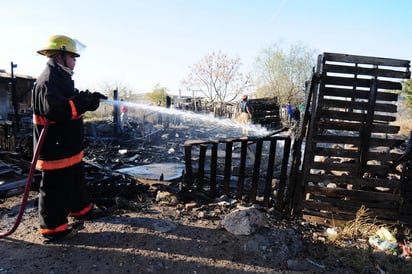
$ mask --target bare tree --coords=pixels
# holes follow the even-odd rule
[[[201,92],[211,103],[216,103],[231,102],[241,93],[242,93],[247,86],[248,82],[248,77],[243,74],[239,71],[241,64],[240,58],[230,58],[225,54],[220,51],[218,52],[213,52],[208,54],[198,63],[190,67],[191,71],[183,84],[188,90]]]
[[[309,79],[316,60],[315,55],[315,51],[300,43],[292,44],[288,52],[284,51],[282,47],[283,43],[279,43],[263,50],[256,60],[256,69],[257,97],[270,97],[277,96],[279,103],[284,103],[291,102],[295,104],[304,100],[304,87],[305,81]]]
[[[118,97],[122,99],[127,100],[131,97],[133,93],[131,88],[125,85],[118,82],[115,83],[103,82],[100,89],[101,89],[103,93],[107,95],[108,97],[112,97],[113,95],[113,91],[116,90],[118,91]]]

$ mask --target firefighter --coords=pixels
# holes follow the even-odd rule
[[[248,135],[248,128],[247,130],[248,124],[249,124],[252,117],[252,113],[250,104],[248,101],[248,96],[246,95],[244,95],[240,98],[242,99],[240,105],[240,120],[243,125],[242,128],[242,134]]]
[[[128,120],[128,109],[127,105],[122,102],[125,100],[121,99],[122,105],[121,104],[120,126],[121,132],[124,133],[125,131],[125,130],[124,126],[126,125],[128,129],[131,129],[131,125]]]
[[[72,79],[73,72],[81,44],[76,40],[63,35],[57,35],[50,37],[45,47],[36,52],[49,58],[44,70],[37,80],[33,89],[34,131],[34,141],[37,142],[42,129],[48,121],[49,127],[36,164],[36,169],[40,170],[42,174],[39,192],[39,212],[40,232],[45,243],[70,238],[77,234],[77,229],[69,225],[68,220],[69,216],[82,220],[100,217],[102,213],[90,202],[84,178],[84,169],[82,161],[84,145],[83,140],[83,123],[82,114],[88,111],[94,111],[99,107],[100,99],[108,99],[103,94],[96,92],[92,93],[88,91],[77,92]]]

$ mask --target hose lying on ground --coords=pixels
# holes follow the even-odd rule
[[[50,122],[51,121],[47,120],[41,132],[34,152],[28,177],[27,181],[23,195],[22,202],[15,222],[13,226],[9,231],[0,233],[0,238],[10,235],[16,230],[20,223],[25,209],[29,194],[35,170],[36,165],[42,145],[48,129]]]

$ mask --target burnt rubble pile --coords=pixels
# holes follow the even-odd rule
[[[25,186],[27,182],[27,175],[30,169],[30,162],[27,161],[21,158],[21,155],[17,153],[11,152],[0,151],[0,178],[1,176],[0,185],[0,198],[2,202],[8,197],[17,195],[22,193]]]
[[[126,128],[125,132],[114,137],[113,132],[113,123],[104,120],[85,123],[85,128],[87,144],[84,157],[87,183],[92,200],[98,205],[107,206],[127,207],[129,209],[139,209],[138,205],[130,207],[130,204],[136,205],[142,201],[142,195],[154,201],[158,192],[166,192],[179,200],[186,201],[195,200],[205,202],[213,201],[200,189],[196,189],[196,186],[187,187],[184,183],[184,142],[188,139],[220,139],[232,137],[240,134],[240,129],[234,128],[222,128],[216,125],[209,125],[194,121],[186,121],[177,125],[169,124],[167,128],[161,125],[146,122],[144,132],[138,122],[132,123],[132,128]],[[147,167],[142,174],[136,174],[136,170]],[[177,174],[167,174],[173,171]]]
[[[142,182],[146,177],[159,183],[152,183],[153,196],[158,189],[163,190],[167,188],[173,193],[181,192],[181,197],[187,200],[189,191],[182,186],[184,175],[184,142],[191,139],[206,140],[212,140],[230,138],[241,135],[241,128],[226,126],[206,122],[187,119],[181,119],[179,124],[171,123],[167,125],[149,122],[141,123],[138,118],[131,116],[130,121],[131,126],[122,133],[115,134],[113,122],[109,119],[94,120],[85,122],[85,137],[86,143],[84,160],[87,180],[92,197],[98,202],[106,205],[112,203],[116,197],[122,197],[128,199],[136,199],[139,194],[149,191],[147,182]],[[27,135],[19,141],[21,147],[26,147],[29,152],[25,153],[21,151],[1,151],[0,169],[2,180],[0,186],[0,194],[3,199],[23,193],[27,180],[27,176],[31,163],[32,146],[31,136]],[[153,174],[143,176],[137,176],[117,171],[121,169],[152,165],[162,162],[163,166],[158,168]],[[163,164],[175,164],[182,169],[175,172],[180,175],[169,177],[165,174],[169,167]],[[33,191],[37,191],[40,183],[40,172],[36,171],[31,187]],[[165,171],[157,171],[163,167]],[[204,195],[197,196],[206,199]]]
[[[141,193],[145,193],[149,190],[149,186],[142,183],[128,176],[113,172],[102,170],[96,165],[85,164],[86,177],[85,177],[92,202],[100,206],[109,207],[116,204],[116,199],[136,200]]]

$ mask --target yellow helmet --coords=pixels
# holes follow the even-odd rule
[[[49,57],[57,53],[62,51],[69,52],[73,54],[77,57],[80,57],[79,50],[81,47],[85,47],[81,43],[76,40],[66,36],[62,35],[55,35],[50,37],[46,45],[41,49],[37,51],[40,54]]]

